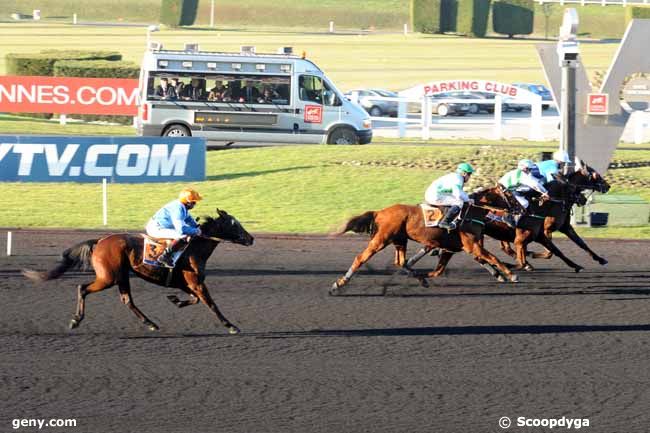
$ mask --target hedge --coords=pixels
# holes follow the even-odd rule
[[[497,33],[508,35],[510,38],[514,35],[525,35],[533,33],[534,17],[534,0],[501,0],[493,4],[492,17],[493,30]]]
[[[458,6],[456,28],[457,32],[465,35],[477,37],[484,37],[487,31],[488,18],[490,10],[490,0],[458,0]]]
[[[161,23],[171,27],[188,26],[194,24],[196,18],[198,7],[198,0],[162,0],[161,9]]]
[[[68,60],[63,60],[55,62],[54,69],[54,76],[67,77],[113,78],[133,78],[137,79],[139,77],[140,67],[136,63],[125,61],[112,61],[100,60],[90,61]],[[132,116],[98,115],[86,115],[74,114],[68,116],[89,121],[106,121],[110,122],[128,124],[132,123]]]
[[[411,27],[413,31],[425,33],[441,33],[441,0],[411,0],[410,5],[410,15]]]
[[[457,30],[458,1],[459,0],[442,0],[441,13],[441,32],[456,32]]]
[[[625,13],[626,27],[632,19],[650,19],[650,7],[636,6],[627,6],[625,9]]]
[[[60,51],[54,50],[49,50],[38,53],[25,54],[19,53],[10,53],[6,55],[6,66],[8,75],[52,76],[55,62],[62,60],[101,60],[116,61],[122,59],[122,55],[118,52],[106,51],[99,51],[95,52],[71,50]]]

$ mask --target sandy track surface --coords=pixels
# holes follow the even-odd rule
[[[365,238],[259,238],[253,247],[220,245],[209,262],[208,287],[223,313],[244,331],[240,336],[229,336],[203,304],[177,310],[163,295],[177,292],[132,279],[134,301],[162,330],[149,333],[119,300],[116,287],[88,297],[86,319],[76,331],[66,330],[75,306],[75,286],[93,276],[75,271],[56,281],[35,285],[19,274],[23,267],[43,269],[53,264],[61,251],[75,242],[93,237],[92,233],[14,232],[14,256],[0,258],[0,294],[3,304],[0,320],[0,432],[11,431],[13,418],[76,418],[78,427],[41,430],[64,432],[459,432],[498,432],[498,418],[510,416],[514,432],[552,431],[548,428],[516,427],[517,418],[589,418],[588,432],[647,432],[650,427],[650,288],[649,241],[589,241],[590,245],[611,262],[603,268],[566,241],[557,241],[561,249],[587,270],[577,275],[556,259],[536,262],[536,273],[520,273],[520,284],[499,284],[463,254],[453,258],[447,275],[431,282],[431,289],[421,288],[416,281],[392,272],[392,249],[381,253],[350,283],[345,296],[331,297],[326,294],[332,282],[346,271],[355,255],[365,247]],[[385,286],[391,296],[379,296]],[[427,257],[419,267],[434,263]]]

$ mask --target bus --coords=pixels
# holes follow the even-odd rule
[[[371,118],[362,107],[344,97],[318,66],[301,56],[294,55],[289,47],[284,47],[276,54],[258,54],[253,47],[243,47],[240,53],[201,52],[196,45],[186,45],[183,51],[167,50],[153,42],[144,57],[140,74],[140,103],[136,126],[139,135],[179,137],[186,136],[204,137],[208,140],[230,142],[268,142],[334,144],[364,144],[372,142]]]

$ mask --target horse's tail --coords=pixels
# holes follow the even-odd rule
[[[45,281],[58,278],[67,271],[72,269],[87,270],[92,268],[91,258],[93,249],[100,239],[93,239],[81,242],[64,251],[61,256],[61,259],[53,269],[41,272],[27,269],[22,272],[24,276],[35,281]]]
[[[377,230],[377,225],[375,221],[376,211],[368,211],[360,215],[354,217],[348,220],[344,228],[336,234],[341,235],[349,231],[356,233],[367,233],[371,235],[371,236],[375,234]]]

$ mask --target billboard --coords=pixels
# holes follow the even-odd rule
[[[89,114],[108,115],[121,115],[136,116],[139,103],[138,84],[138,79],[80,78],[70,77],[22,76],[0,76],[0,112],[25,113]]]
[[[205,170],[206,150],[205,139],[196,137],[174,138],[150,137],[71,137],[49,136],[0,136],[0,181],[51,182],[100,182],[104,177],[112,182],[130,183],[195,181],[205,180]]]

